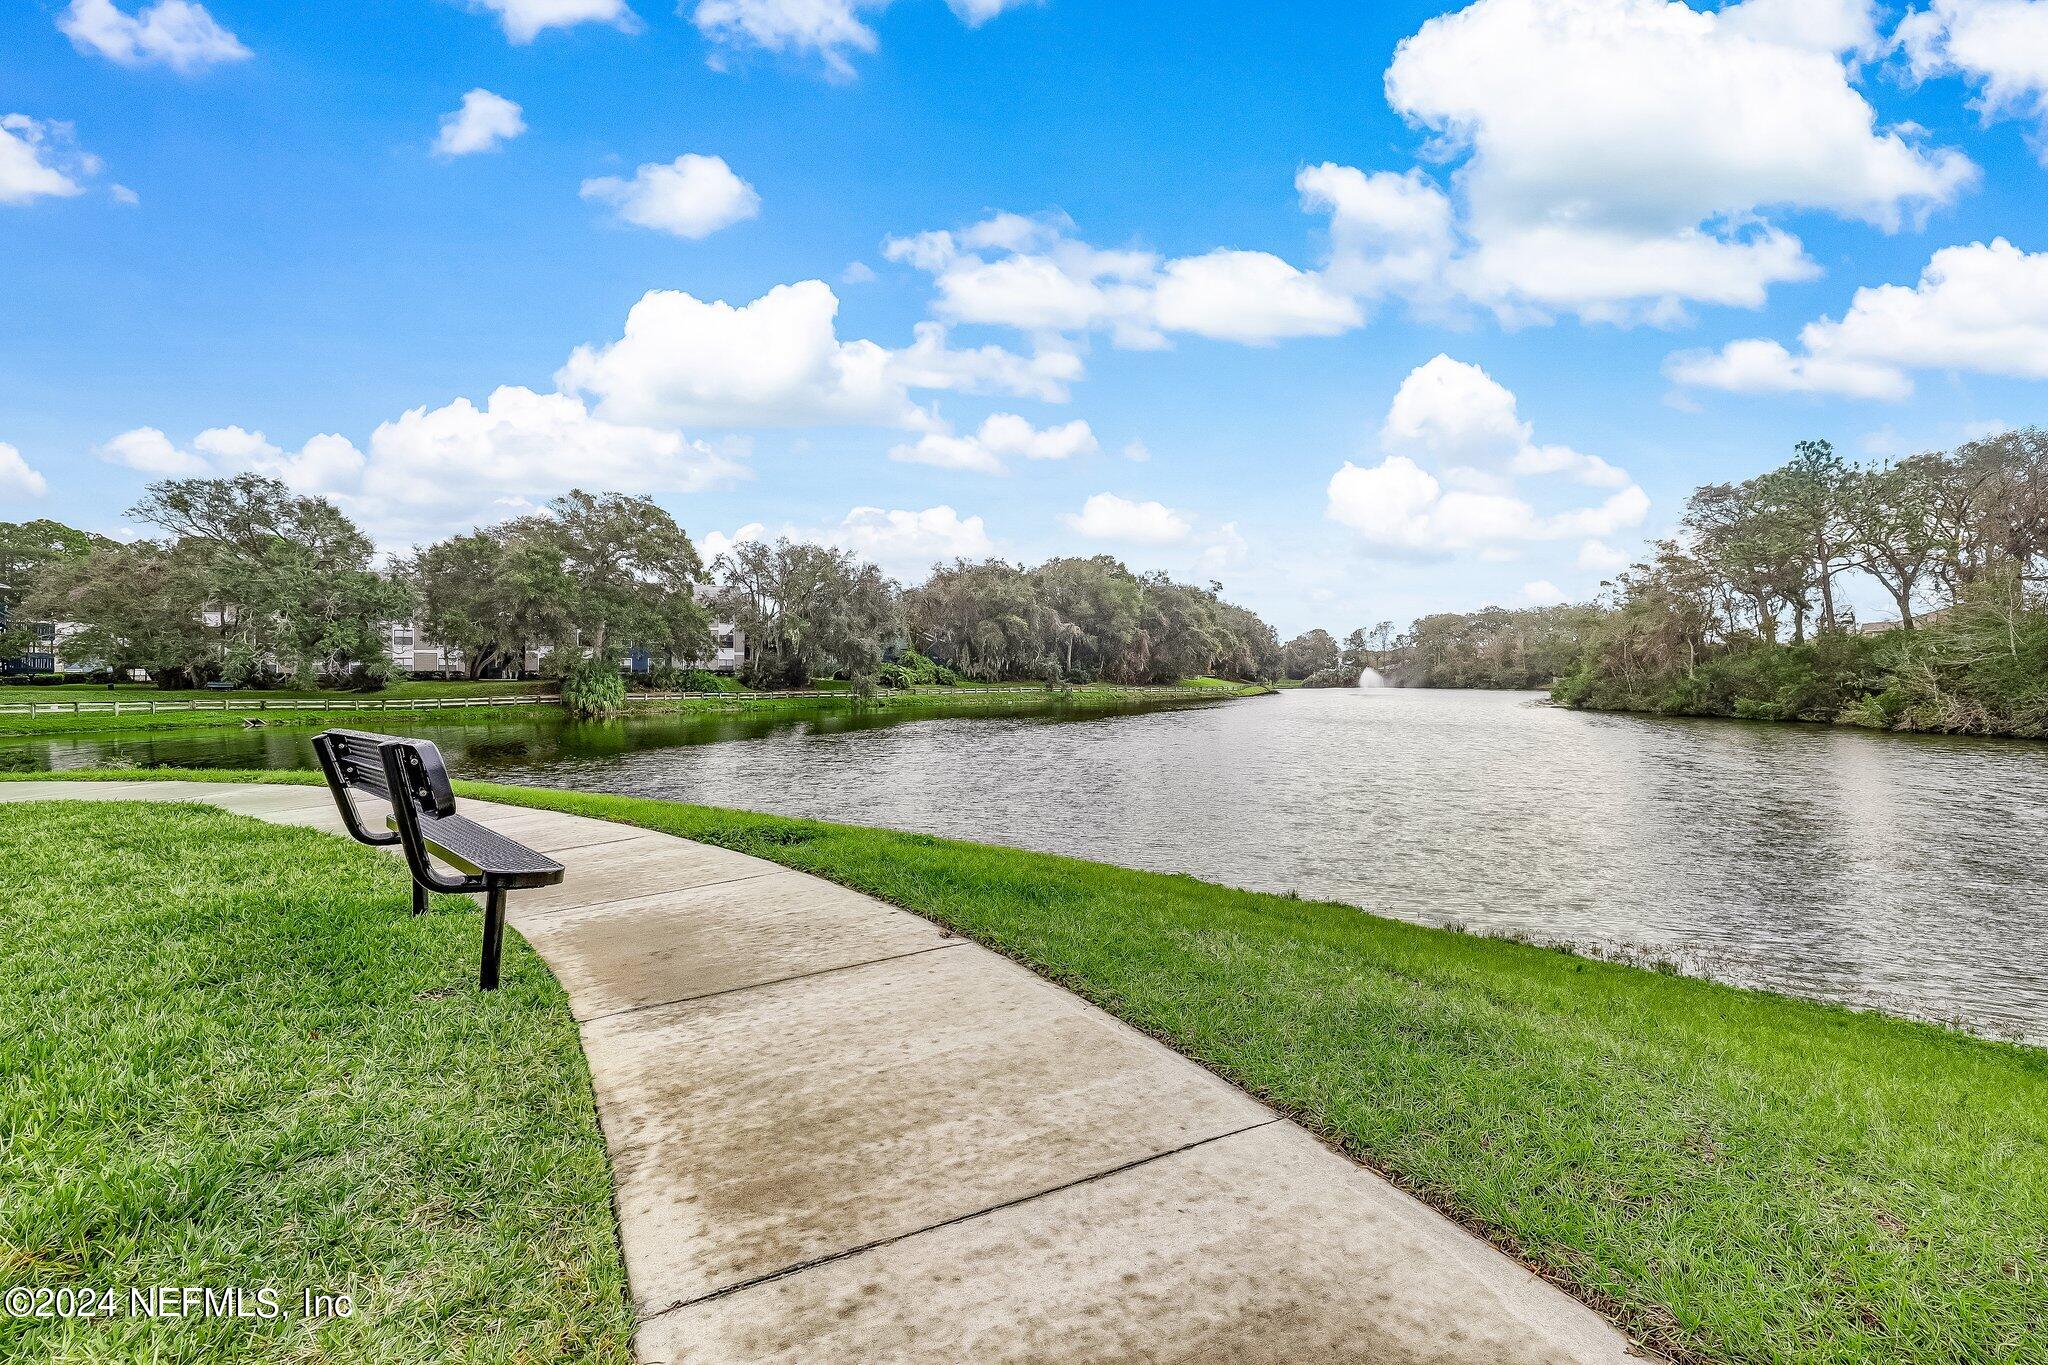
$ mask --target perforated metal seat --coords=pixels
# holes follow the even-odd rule
[[[462,815],[442,817],[420,816],[419,827],[429,849],[437,859],[461,871],[512,890],[557,884],[564,878],[563,864]],[[387,826],[396,831],[400,825],[395,815],[387,819]]]

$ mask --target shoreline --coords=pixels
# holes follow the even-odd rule
[[[1916,727],[1909,725],[1873,725],[1842,717],[1743,715],[1728,711],[1692,711],[1588,704],[1558,698],[1555,683],[1548,686],[1540,685],[1505,687],[1438,687],[1389,684],[1385,691],[1440,692],[1474,692],[1492,694],[1530,693],[1540,695],[1542,706],[1588,715],[1612,715],[1667,720],[1740,723],[1765,726],[1847,731],[1873,735],[1909,736],[1917,738],[1987,740],[2034,745],[2048,740],[2048,732],[2033,734],[1993,729]],[[1343,692],[1351,689],[1317,689]]]
[[[627,698],[626,709],[617,716],[578,724],[598,724],[656,716],[725,715],[764,710],[917,709],[970,711],[1004,706],[1101,705],[1217,701],[1272,694],[1274,689],[1260,684],[1178,685],[1085,684],[1070,687],[990,686],[886,691],[869,700],[834,691],[702,693],[679,697]],[[143,702],[121,702],[139,709],[119,714],[100,710],[73,714],[0,714],[0,738],[45,738],[191,730],[346,727],[372,717],[402,718],[411,724],[454,725],[566,719],[557,698],[538,698],[522,705],[493,698],[488,705],[407,705],[404,698],[383,699],[367,696],[362,704],[299,709],[307,699],[279,697],[293,702],[293,709],[266,710],[260,698],[218,710],[142,711]]]
[[[2048,734],[2026,734],[2003,730],[1960,728],[1953,729],[1927,728],[1905,725],[1873,725],[1839,717],[1825,717],[1743,715],[1722,711],[1661,710],[1641,707],[1598,706],[1574,703],[1546,694],[1542,704],[1561,710],[1590,715],[1610,715],[1662,720],[1727,723],[1824,731],[1849,731],[1867,735],[1935,739],[1987,741],[2035,746],[2048,740]]]

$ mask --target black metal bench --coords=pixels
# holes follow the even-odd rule
[[[413,880],[413,913],[425,913],[429,892],[484,895],[486,907],[480,978],[484,991],[498,988],[507,891],[560,884],[566,871],[560,863],[459,814],[446,769],[437,747],[431,742],[344,730],[330,730],[312,741],[328,784],[350,834],[361,843],[379,846],[402,845]],[[386,832],[366,829],[351,793],[362,790],[392,805]],[[436,858],[460,875],[449,876],[434,867]]]

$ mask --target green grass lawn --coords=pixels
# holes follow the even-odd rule
[[[409,713],[402,704],[468,697],[536,697],[554,690],[552,683],[483,681],[475,682],[401,681],[377,692],[284,689],[219,692],[200,689],[159,689],[146,684],[23,686],[0,686],[0,706],[18,706],[33,702],[40,707],[120,703],[121,713],[97,709],[81,713],[0,713],[0,736],[227,728],[239,727],[249,720],[298,727],[361,726],[367,713],[415,714],[458,723],[477,714],[499,717],[526,713],[518,707],[420,709]],[[181,703],[199,701],[208,709],[149,712],[149,702]],[[332,706],[318,710],[270,710],[273,703],[325,701]]]
[[[343,841],[193,806],[0,805],[0,1242],[0,1286],[275,1288],[283,1314],[276,1319],[40,1321],[0,1315],[0,1359],[45,1362],[629,1361],[631,1318],[611,1210],[609,1171],[576,1030],[559,986],[513,935],[503,990],[487,998],[474,988],[479,922],[469,902],[451,899],[414,921],[402,864]],[[352,1294],[352,1316],[307,1320],[297,1311],[305,1289]]]
[[[1012,955],[1251,1090],[1608,1313],[1639,1339],[1685,1361],[1834,1365],[1839,1362],[2040,1365],[2048,1349],[2048,1051],[1975,1039],[1939,1028],[1377,918],[1359,911],[1011,849],[646,800],[459,783],[464,794],[615,819],[741,850],[881,896]],[[466,921],[449,977],[466,969],[474,923]]]

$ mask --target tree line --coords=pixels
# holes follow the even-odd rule
[[[2048,732],[2048,607],[2040,593],[2048,563],[2048,433],[2032,427],[1893,462],[1856,464],[1842,460],[1825,441],[1802,442],[1787,464],[1745,482],[1702,486],[1689,500],[1679,534],[1660,542],[1611,584],[1574,669],[1559,683],[1558,698],[1574,705],[1778,719],[1839,720],[1890,728],[2032,735]],[[1889,622],[1859,622],[1845,602],[1857,585],[1878,590],[1892,605]]]
[[[564,679],[604,692],[619,685],[622,660],[645,657],[656,682],[677,683],[677,670],[711,656],[713,621],[731,622],[748,640],[743,679],[759,687],[801,686],[832,675],[866,686],[966,680],[1162,683],[1205,674],[1247,681],[1275,677],[1283,666],[1276,634],[1252,612],[1223,600],[1220,585],[1193,586],[1130,570],[1112,557],[1054,559],[1033,568],[995,559],[936,566],[927,582],[906,589],[849,551],[789,540],[742,543],[709,566],[675,518],[648,498],[574,491],[541,512],[430,544],[380,569],[371,541],[333,504],[254,475],[156,482],[130,515],[156,534],[123,543],[47,521],[0,523],[0,659],[31,653],[30,622],[67,622],[64,653],[114,672],[141,668],[163,686],[383,685],[393,672],[388,625],[413,620],[426,638],[457,650],[470,677],[521,671],[531,650],[546,649]]]
[[[1691,494],[1675,535],[1656,541],[1592,603],[1431,615],[1376,648],[1358,648],[1367,633],[1355,631],[1344,649],[1322,631],[1289,642],[1284,651],[1292,678],[1326,667],[1331,685],[1350,685],[1363,665],[1378,667],[1399,685],[1424,687],[1551,688],[1558,701],[1586,708],[1818,721],[1957,733],[2048,735],[2048,433],[2032,427],[1894,461],[1847,462],[1824,440],[1800,442],[1786,463],[1747,481],[1704,485]],[[1874,619],[1859,619],[1852,601],[1885,603]]]

